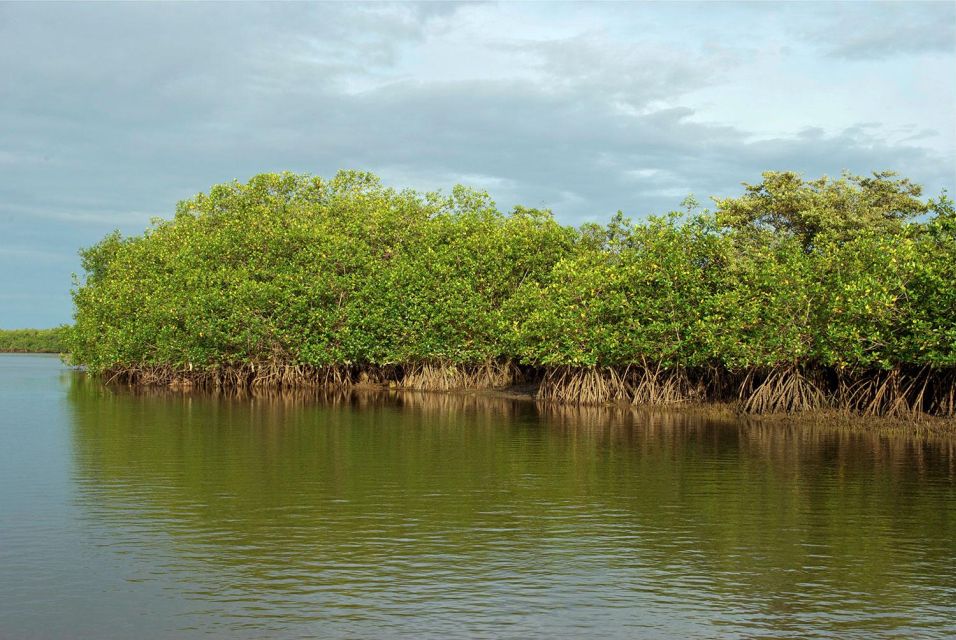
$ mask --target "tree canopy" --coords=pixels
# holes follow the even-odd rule
[[[588,224],[577,229],[557,222],[549,211],[520,207],[503,214],[486,193],[457,186],[448,194],[390,190],[369,173],[341,172],[330,179],[291,174],[262,174],[245,183],[227,183],[180,203],[173,218],[158,221],[142,235],[124,238],[114,233],[82,253],[85,275],[75,287],[76,323],[70,340],[75,360],[95,371],[159,367],[191,372],[236,367],[257,371],[269,366],[377,368],[426,365],[471,367],[494,362],[541,368],[655,367],[672,371],[723,371],[733,375],[783,368],[833,372],[948,371],[956,366],[956,221],[950,199],[922,200],[920,186],[888,173],[807,181],[793,172],[770,172],[736,198],[718,198],[713,214],[686,200],[683,211],[634,221],[618,212],[606,225]]]

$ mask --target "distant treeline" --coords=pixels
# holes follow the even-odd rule
[[[62,353],[68,350],[67,342],[69,327],[64,326],[48,329],[24,329],[8,330],[0,329],[0,352],[58,353]]]
[[[129,382],[247,387],[377,382],[424,389],[503,387],[523,379],[539,383],[539,398],[578,403],[622,402],[661,404],[695,401],[734,401],[747,411],[770,412],[833,408],[861,414],[956,414],[956,214],[949,198],[923,199],[919,186],[888,173],[808,181],[791,172],[770,172],[736,198],[716,199],[713,212],[688,199],[678,212],[634,222],[619,213],[608,224],[571,227],[557,223],[549,211],[519,207],[504,215],[485,194],[457,186],[450,195],[391,190],[368,173],[342,172],[330,180],[291,174],[260,174],[247,184],[225,183],[180,204],[172,220],[158,222],[141,236],[123,238],[116,232],[82,253],[85,278],[75,290],[76,324],[70,340],[74,361],[110,378]]]

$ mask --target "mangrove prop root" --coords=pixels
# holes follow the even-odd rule
[[[625,402],[637,405],[672,405],[703,398],[704,394],[700,385],[692,383],[687,371],[681,368],[668,368],[658,365],[650,366],[645,362],[638,366],[626,367],[623,371],[614,367],[597,367],[587,368],[555,367],[547,370],[540,385],[537,396],[540,400],[577,404],[599,404],[617,402]]]
[[[500,389],[516,383],[521,375],[517,367],[511,362],[488,361],[479,365],[466,365],[446,363],[418,363],[407,368],[398,382],[398,386],[408,389],[439,391],[462,389]]]
[[[510,360],[492,360],[478,364],[465,365],[446,362],[421,362],[404,365],[354,365],[316,366],[270,362],[230,364],[207,368],[160,365],[136,365],[116,367],[101,374],[106,382],[142,386],[163,386],[206,389],[239,394],[259,390],[310,389],[347,389],[362,385],[425,391],[504,389],[520,383],[536,389],[535,397],[541,402],[574,405],[624,404],[634,406],[669,406],[703,402],[735,403],[741,412],[755,414],[787,414],[830,409],[857,416],[882,416],[911,419],[927,416],[956,417],[956,369],[902,369],[852,371],[806,367],[793,364],[731,372],[719,367],[692,369],[665,366],[646,361],[625,367],[587,367],[555,366],[538,369],[520,367]]]
[[[826,395],[817,383],[808,377],[795,366],[786,366],[773,369],[763,374],[757,370],[749,372],[741,386],[739,396],[744,412],[760,414],[781,413],[793,413],[823,409],[829,405]]]

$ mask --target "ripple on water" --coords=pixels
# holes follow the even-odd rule
[[[48,387],[30,382],[47,401],[39,404],[27,391],[12,393],[17,374],[0,359],[0,403],[12,418],[0,425],[0,515],[0,636],[83,637],[567,637],[951,637],[956,634],[956,447],[953,443],[811,429],[770,428],[675,414],[619,414],[577,423],[577,414],[539,413],[532,404],[475,401],[461,408],[450,400],[366,398],[360,406],[135,393],[104,389],[49,369]]]

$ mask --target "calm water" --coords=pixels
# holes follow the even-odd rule
[[[635,416],[596,411],[539,411],[530,403],[436,395],[315,400],[299,397],[236,399],[109,390],[62,367],[54,357],[0,355],[0,637],[6,638],[577,637],[951,637],[956,635],[956,443],[718,422],[677,415]]]

